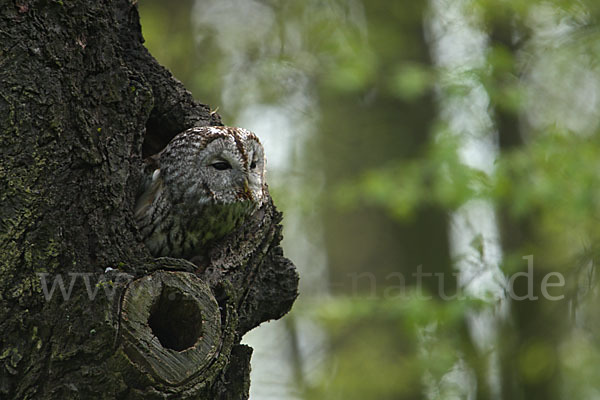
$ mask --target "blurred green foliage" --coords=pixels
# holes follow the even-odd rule
[[[296,260],[304,273],[302,296],[290,319],[316,321],[327,337],[323,361],[315,364],[296,354],[296,371],[315,370],[291,382],[297,397],[309,399],[600,399],[597,272],[600,232],[600,2],[589,0],[501,0],[363,1],[359,0],[249,1],[220,0],[168,2],[145,0],[140,2],[143,30],[150,52],[192,91],[197,99],[218,108],[227,125],[251,121],[281,136],[269,115],[281,116],[292,131],[283,159],[272,173],[280,177],[271,192],[292,220],[303,221],[305,240],[324,248],[329,288],[323,289],[307,255]],[[534,255],[532,282],[538,301],[511,301],[508,279],[516,273],[528,273],[527,255]],[[567,283],[551,293],[565,295],[559,302],[544,298],[539,288],[548,272],[561,272]],[[520,278],[513,289],[522,295],[531,284]],[[423,283],[414,277],[417,265],[430,275]],[[447,300],[447,295],[461,293],[460,297]]]

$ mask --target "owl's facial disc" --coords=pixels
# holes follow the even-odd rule
[[[263,148],[257,141],[251,141],[246,145],[247,163],[247,167],[248,187],[251,193],[253,200],[259,204],[262,204],[263,198],[263,183],[265,166]]]
[[[244,156],[240,151],[235,141],[231,138],[224,137],[217,139],[208,144],[205,152],[206,156],[198,160],[198,166],[202,171],[202,175],[205,189],[215,202],[220,203],[231,203],[245,200],[256,201],[255,194],[251,187]]]

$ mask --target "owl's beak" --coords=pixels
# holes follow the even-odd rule
[[[248,181],[247,177],[244,177],[243,183],[243,187],[244,193],[248,199],[250,199],[252,202],[254,199],[252,193],[248,185]]]

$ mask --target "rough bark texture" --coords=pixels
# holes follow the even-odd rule
[[[281,216],[270,202],[253,221],[218,244],[210,251],[208,267],[200,271],[183,259],[152,259],[139,239],[131,211],[143,153],[150,154],[162,148],[175,134],[192,126],[220,124],[219,117],[206,106],[195,102],[189,92],[152,58],[143,46],[136,4],[125,1],[17,0],[0,4],[0,268],[0,399],[162,399],[166,398],[241,399],[248,397],[251,348],[238,344],[244,333],[266,320],[283,316],[290,308],[297,294],[297,274],[292,263],[284,258],[279,243],[281,239]]]

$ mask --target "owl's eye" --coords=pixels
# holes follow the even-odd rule
[[[256,161],[252,161],[251,165],[250,163],[250,168],[253,169],[255,169],[257,165]]]
[[[212,164],[210,165],[214,168],[218,170],[225,170],[230,169],[232,168],[230,164],[227,162],[223,161],[219,161]]]

